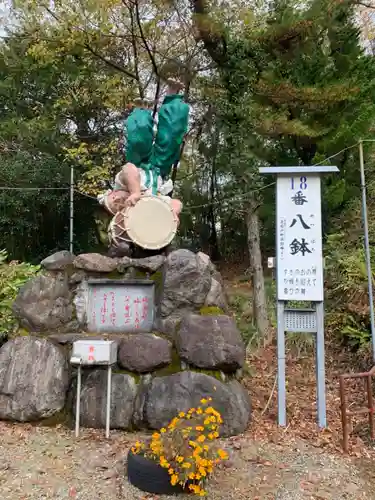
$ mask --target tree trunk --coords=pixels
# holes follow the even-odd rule
[[[260,232],[258,211],[258,207],[255,200],[251,200],[248,205],[246,214],[247,236],[250,268],[253,292],[253,310],[256,326],[259,334],[264,344],[270,342],[270,327],[267,308],[267,299],[266,295],[260,243]]]

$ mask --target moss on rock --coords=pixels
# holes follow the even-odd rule
[[[129,371],[130,370],[123,369],[118,366],[117,366],[113,368],[112,372],[115,373],[119,373],[128,375],[132,377],[137,385],[141,382],[141,377],[145,374],[141,374]]]
[[[225,313],[220,307],[214,306],[202,306],[199,311],[200,315],[206,316],[210,316],[225,315]]]
[[[115,270],[109,273],[106,273],[105,278],[106,279],[110,279],[117,280],[117,279],[119,280],[124,278],[124,274],[119,272],[118,270]]]
[[[152,373],[152,376],[157,377],[172,375],[181,371],[182,370],[181,365],[181,361],[176,350],[172,348],[172,360],[170,364],[164,367],[159,369]]]
[[[62,410],[47,418],[33,422],[32,422],[35,426],[54,427],[59,425],[63,425],[69,428],[72,428],[74,423],[74,417],[67,404]]]
[[[221,382],[223,382],[221,374],[222,373],[218,370],[214,370],[204,369],[197,368],[190,365],[189,367],[188,365],[187,371],[192,371],[197,373],[201,373],[212,377],[220,381]]]
[[[20,327],[11,335],[9,336],[12,338],[18,337],[22,336],[22,337],[31,335],[31,332],[26,329],[27,328]]]

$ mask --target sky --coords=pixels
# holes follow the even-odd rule
[[[3,37],[5,34],[4,25],[5,27],[6,19],[9,14],[9,1],[5,0],[0,0],[0,37]]]

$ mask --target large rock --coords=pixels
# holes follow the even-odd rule
[[[44,259],[41,263],[41,266],[48,270],[53,271],[59,271],[63,270],[72,265],[75,257],[73,254],[68,251],[64,250],[65,251],[60,251],[53,254]]]
[[[176,341],[178,352],[182,360],[189,364],[199,368],[212,369],[234,372],[243,366],[245,359],[245,347],[239,331],[233,319],[225,315],[213,316],[205,316],[193,314],[189,314],[183,318],[176,337]]]
[[[179,249],[168,255],[164,267],[163,294],[160,306],[161,317],[166,317],[178,310],[195,310],[204,305],[206,297],[211,287],[211,276],[210,267],[199,257],[189,250]]]
[[[116,270],[118,265],[118,259],[114,259],[97,253],[90,253],[86,254],[80,254],[75,258],[73,263],[75,267],[79,269],[83,269],[86,271],[104,273],[108,273],[112,272]]]
[[[81,410],[81,422],[82,426],[92,428],[105,428],[106,418],[107,384],[107,370],[98,369],[89,372],[82,380],[81,401],[80,412]],[[131,429],[134,404],[137,392],[137,385],[133,377],[129,375],[121,373],[112,373],[111,401],[111,428],[118,429]]]
[[[18,337],[2,346],[0,350],[0,419],[14,420],[23,422],[37,420],[49,417],[63,409],[65,404],[67,391],[69,384],[69,367],[62,349],[46,339],[31,337]]]
[[[211,306],[218,307],[226,312],[228,309],[228,305],[227,300],[222,284],[218,281],[215,278],[211,277],[211,286],[209,292],[206,297],[205,302],[205,306]]]
[[[199,406],[202,398],[212,397],[212,407],[221,413],[223,420],[221,436],[229,436],[241,433],[245,430],[250,419],[251,409],[249,395],[239,382],[234,380],[226,384],[221,382],[210,376],[200,373],[186,371],[163,377],[155,377],[148,387],[148,391],[145,404],[145,416],[149,427],[156,429],[163,427],[180,412],[185,412],[190,408]]]
[[[177,311],[166,317],[156,317],[154,325],[155,330],[166,336],[173,341],[175,340],[177,330],[181,322],[182,318],[182,311]]]
[[[123,339],[119,347],[118,356],[118,362],[121,367],[127,370],[139,373],[144,373],[151,372],[166,365],[170,364],[172,360],[171,353],[171,344],[166,340],[151,334],[132,334]]]
[[[54,276],[45,276],[41,275],[33,278],[22,286],[14,303],[12,308],[15,316],[23,327],[27,328],[30,331],[44,331],[53,330],[69,323],[73,315],[73,307],[71,303],[71,295],[69,289],[67,276],[59,274]]]
[[[155,255],[148,257],[144,258],[136,259],[125,257],[121,259],[118,265],[118,270],[123,273],[127,268],[133,267],[152,273],[157,271],[158,269],[162,267],[166,259],[164,255]]]
[[[140,381],[138,385],[138,391],[135,400],[134,404],[133,419],[133,426],[139,429],[143,429],[147,428],[147,422],[145,414],[145,410],[146,402],[149,386],[152,380],[152,374],[146,374],[141,376]]]

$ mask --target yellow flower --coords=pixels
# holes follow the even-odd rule
[[[197,410],[195,408],[191,408],[188,410],[188,414],[191,414],[195,412]]]
[[[202,443],[204,442],[206,438],[205,435],[200,435],[199,437],[198,435],[197,441],[201,443]]]
[[[206,476],[206,472],[205,468],[201,467],[199,469],[199,473],[204,477]]]
[[[188,478],[192,480],[195,478],[195,473],[191,472],[190,474],[189,472]]]
[[[199,496],[202,496],[200,497],[206,496],[206,494],[205,490],[201,490],[200,489]]]
[[[155,433],[152,435],[152,439],[156,440],[160,438],[160,434],[159,433]]]
[[[179,420],[176,416],[174,419],[173,418],[168,427],[168,428],[172,429],[178,424]]]
[[[199,431],[203,432],[204,431],[204,427],[200,426],[198,426],[195,428],[198,432]]]
[[[191,464],[188,462],[186,462],[182,464],[182,467],[186,469],[187,469],[191,468]]]
[[[202,452],[202,448],[198,445],[197,445],[193,453],[193,456],[196,457]]]
[[[208,451],[209,449],[208,445],[204,445],[203,448],[204,451]]]
[[[166,429],[164,428],[163,428],[159,431],[162,433],[166,433]]]
[[[210,398],[209,396],[208,401],[211,402],[212,400],[211,396]]]
[[[197,485],[195,485],[191,484],[190,486],[189,484],[189,489],[195,493],[196,491]]]
[[[173,475],[174,473],[173,467],[172,469],[171,467],[168,471],[169,475]]]
[[[224,460],[228,459],[228,455],[224,450],[220,449],[219,449],[217,453],[220,458],[220,459]]]
[[[184,412],[180,412],[178,416],[181,418],[182,418],[186,415],[185,414]]]
[[[208,400],[204,398],[199,401],[203,404],[207,404]]]
[[[209,435],[207,436],[209,440],[213,440],[214,438],[214,437],[212,433],[209,433],[211,434],[207,434]]]
[[[196,412],[198,415],[201,415],[203,412],[201,408],[198,408]]]
[[[159,461],[160,461],[160,465],[164,468],[169,468],[170,466],[168,462],[164,456],[160,456]]]
[[[174,486],[178,483],[178,475],[174,474],[171,477],[171,485]]]
[[[184,460],[185,459],[181,456],[177,456],[176,459],[176,460],[178,463],[182,463]]]

